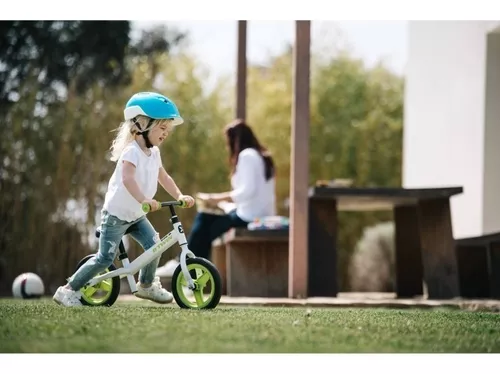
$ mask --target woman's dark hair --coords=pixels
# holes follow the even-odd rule
[[[275,168],[273,160],[267,149],[260,144],[250,127],[241,119],[237,119],[227,125],[225,129],[226,140],[230,151],[229,160],[232,169],[231,172],[234,173],[239,153],[245,149],[252,148],[256,150],[263,158],[265,166],[265,179],[268,180],[275,175]]]

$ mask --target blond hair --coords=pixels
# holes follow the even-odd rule
[[[117,162],[121,154],[127,145],[134,140],[138,132],[147,130],[151,130],[157,126],[164,124],[169,125],[169,132],[173,127],[173,121],[170,119],[157,119],[152,122],[151,126],[147,128],[150,118],[146,116],[140,115],[131,120],[127,120],[121,124],[116,130],[117,134],[112,143],[110,148],[111,156],[111,161]],[[136,123],[140,125],[141,130],[137,127]]]

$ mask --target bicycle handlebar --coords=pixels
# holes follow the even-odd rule
[[[185,201],[181,200],[179,201],[173,201],[161,202],[161,208],[163,208],[169,206],[178,206],[182,208],[185,208],[187,205]],[[142,209],[145,213],[149,213],[151,209],[151,206],[147,203],[143,203],[142,205]]]

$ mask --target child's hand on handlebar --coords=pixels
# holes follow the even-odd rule
[[[180,195],[178,199],[180,201],[184,201],[186,205],[187,209],[188,208],[192,207],[195,203],[195,201],[193,197],[188,195]]]
[[[143,201],[142,204],[148,204],[150,207],[150,211],[153,212],[157,210],[161,209],[161,203],[153,199],[147,199]]]

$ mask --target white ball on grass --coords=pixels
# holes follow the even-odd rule
[[[40,298],[44,293],[44,284],[41,278],[37,274],[30,272],[26,272],[16,277],[13,283],[12,288],[12,293],[15,298],[29,299],[34,298]]]

